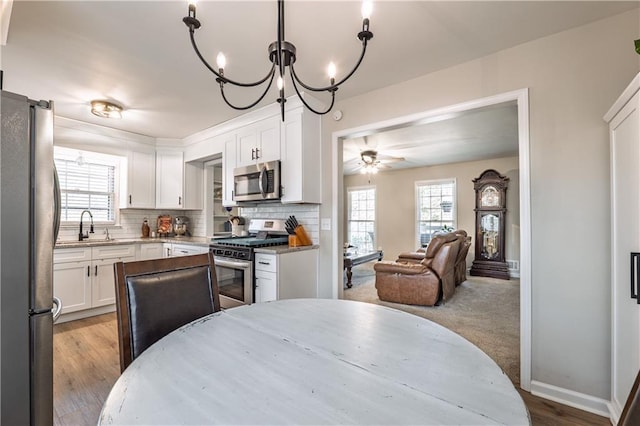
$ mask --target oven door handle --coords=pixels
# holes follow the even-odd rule
[[[216,266],[218,266],[239,269],[248,269],[252,266],[250,262],[238,262],[220,259],[215,257],[214,262]]]

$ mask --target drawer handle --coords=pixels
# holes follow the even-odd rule
[[[258,263],[262,264],[263,265],[270,265],[270,262],[259,261]]]

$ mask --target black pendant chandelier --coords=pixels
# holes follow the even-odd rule
[[[194,36],[195,30],[201,27],[201,23],[196,17],[196,8],[194,3],[190,2],[188,8],[188,16],[184,17],[183,21],[189,29],[191,43],[198,57],[211,72],[216,75],[216,80],[219,84],[222,98],[231,108],[238,110],[246,110],[255,106],[265,97],[273,82],[277,69],[278,74],[277,83],[279,94],[277,101],[280,105],[282,120],[284,121],[285,107],[284,76],[288,67],[293,86],[296,93],[306,108],[316,114],[323,115],[332,110],[335,100],[335,93],[341,85],[351,77],[360,65],[365,55],[368,41],[372,39],[373,34],[369,29],[369,19],[372,9],[371,2],[364,0],[362,8],[363,21],[362,30],[356,35],[362,44],[362,51],[356,64],[346,76],[337,82],[335,81],[336,69],[333,63],[329,63],[328,72],[330,82],[328,86],[320,87],[313,87],[301,81],[295,71],[294,65],[296,58],[296,47],[285,39],[284,8],[284,0],[278,0],[277,39],[269,45],[268,50],[269,59],[272,64],[271,68],[265,77],[257,81],[249,83],[235,81],[225,76],[223,71],[227,61],[221,52],[217,57],[217,70],[206,61],[197,47]],[[233,105],[225,96],[225,83],[240,87],[253,87],[266,84],[266,88],[255,102],[242,106]],[[331,103],[326,110],[319,111],[310,106],[303,98],[298,86],[302,86],[306,90],[314,92],[328,92],[331,96]]]

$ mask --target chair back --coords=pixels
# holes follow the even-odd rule
[[[629,426],[640,425],[640,371],[637,375],[618,422],[618,426]]]
[[[149,346],[174,330],[194,320],[220,310],[219,293],[213,253],[198,255],[129,262],[118,262],[114,264],[115,274],[117,315],[121,372]]]

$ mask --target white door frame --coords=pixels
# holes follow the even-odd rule
[[[341,243],[344,234],[343,225],[343,184],[342,161],[343,139],[369,134],[374,131],[381,131],[404,127],[437,118],[447,114],[456,114],[469,110],[516,100],[518,111],[520,215],[520,362],[520,388],[530,392],[531,380],[531,228],[530,203],[529,107],[528,88],[514,91],[409,115],[332,133],[332,200],[332,260],[332,272],[335,285],[332,292],[333,298],[341,298],[343,294],[343,273],[342,268],[343,248]]]

